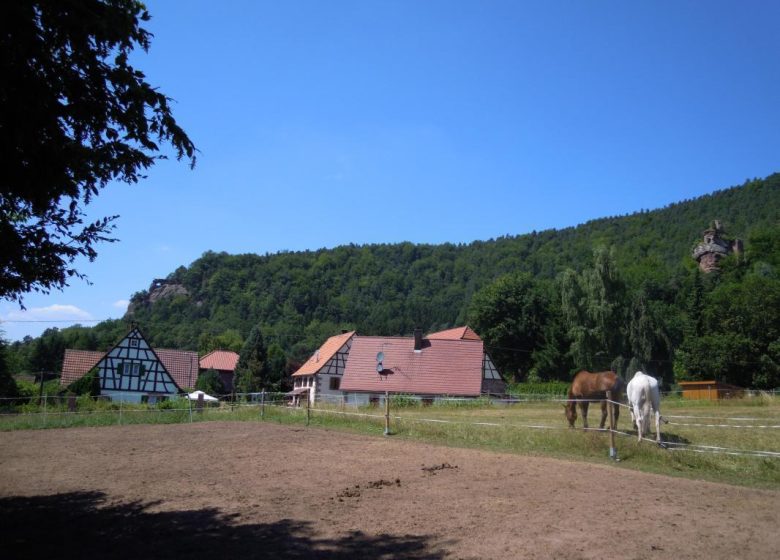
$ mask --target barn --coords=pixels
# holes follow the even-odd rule
[[[236,352],[221,350],[215,350],[205,355],[200,359],[199,368],[202,372],[212,369],[217,372],[224,388],[227,393],[232,392],[234,387],[234,376],[236,367],[240,356]]]
[[[712,380],[706,381],[687,381],[678,383],[682,390],[682,395],[684,399],[693,400],[716,400],[726,398],[736,398],[744,395],[744,389],[718,381]]]

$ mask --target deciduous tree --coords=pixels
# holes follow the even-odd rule
[[[156,160],[165,157],[161,144],[170,144],[177,158],[187,158],[194,165],[195,146],[171,114],[171,99],[147,82],[144,74],[128,62],[133,49],[149,50],[151,34],[140,25],[151,19],[142,2],[135,0],[13,0],[0,9],[0,174],[0,297],[22,303],[24,294],[30,291],[46,292],[66,286],[71,277],[85,278],[73,265],[77,257],[97,258],[96,244],[113,240],[114,215],[85,224],[85,207],[112,181],[136,183]]]

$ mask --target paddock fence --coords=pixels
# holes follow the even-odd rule
[[[261,392],[248,394],[220,395],[217,404],[204,403],[181,397],[154,403],[129,403],[104,397],[50,395],[0,400],[0,430],[134,424],[196,422],[214,420],[280,420],[308,425],[328,419],[331,424],[369,423],[383,428],[386,435],[408,431],[410,426],[419,425],[435,426],[440,429],[503,430],[518,431],[571,432],[559,407],[572,402],[585,402],[600,405],[602,400],[573,400],[558,398],[494,398],[486,399],[442,398],[431,404],[411,401],[403,395],[387,394],[378,404],[356,407],[334,396],[313,405],[306,400],[298,406],[292,406],[284,393]],[[666,451],[780,459],[780,432],[773,436],[780,427],[780,416],[764,415],[749,416],[737,415],[667,414],[663,414],[662,441]],[[594,406],[589,417],[592,426],[575,430],[602,433],[612,438],[609,447],[610,457],[617,459],[618,455],[614,438],[637,438],[636,431],[618,430],[611,422],[603,428],[597,428],[601,410]],[[747,441],[744,437],[708,438],[711,434],[727,431],[770,434],[768,449],[758,449],[742,443]],[[621,408],[621,419],[630,417],[627,404],[607,400]],[[652,432],[640,445],[656,445]],[[736,445],[726,445],[723,441],[741,443]],[[675,433],[663,433],[669,426]]]

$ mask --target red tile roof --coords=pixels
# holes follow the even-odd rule
[[[482,382],[483,344],[481,340],[443,338],[427,338],[420,352],[414,352],[414,338],[382,337],[359,337],[354,337],[341,386],[342,391],[407,393],[429,395],[478,396],[481,392]],[[383,366],[387,369],[392,369],[394,373],[384,376],[378,375],[376,358],[379,351],[384,353]]]
[[[194,388],[196,383],[199,370],[199,364],[197,352],[168,349],[155,349],[153,350],[175,382],[180,389],[190,388]]]
[[[447,340],[481,340],[477,333],[467,326],[463,326],[428,334],[426,338],[430,339]]]
[[[196,352],[165,349],[152,349],[156,354],[177,385],[182,389],[194,387],[198,373],[198,357]],[[105,357],[106,353],[100,352],[66,349],[63,364],[62,374],[60,380],[60,385],[65,387],[84,376]]]
[[[105,356],[105,353],[97,351],[91,351],[66,349],[64,356],[60,381],[61,387],[66,387],[86,374],[97,365],[100,360]]]
[[[238,354],[232,351],[216,350],[207,354],[200,359],[200,369],[211,369],[227,371],[234,371],[239,358]]]
[[[291,376],[296,376],[313,375],[327,363],[343,346],[347,341],[355,335],[355,330],[331,337]]]

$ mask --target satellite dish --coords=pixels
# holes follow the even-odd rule
[[[379,363],[383,362],[384,358],[384,353],[380,351],[380,352],[377,353],[376,357],[376,361]]]
[[[380,363],[378,363],[376,367],[376,371],[381,374],[383,374],[382,373],[384,369],[383,365]]]

